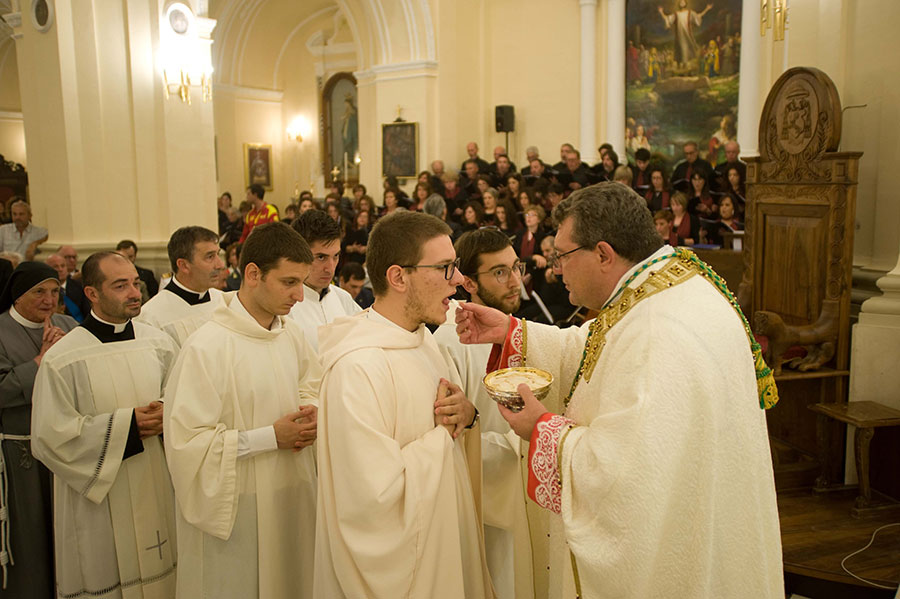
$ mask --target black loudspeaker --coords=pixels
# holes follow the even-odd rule
[[[515,120],[514,107],[510,105],[497,105],[495,109],[496,132],[513,132],[515,129]]]

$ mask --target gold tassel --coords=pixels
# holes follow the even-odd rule
[[[754,342],[752,346],[757,380],[757,385],[761,409],[770,409],[778,402],[779,398],[777,387],[772,370],[767,365],[763,357],[761,348],[758,343]]]

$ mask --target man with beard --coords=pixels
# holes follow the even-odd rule
[[[550,563],[548,535],[550,519],[546,511],[526,502],[525,487],[528,470],[521,467],[528,452],[528,444],[521,441],[502,417],[482,384],[491,350],[492,344],[462,345],[456,332],[454,303],[448,313],[448,321],[435,332],[435,341],[456,365],[463,383],[463,390],[475,405],[481,415],[485,547],[489,570],[498,597],[524,599],[556,596],[548,592]],[[472,303],[497,309],[506,314],[516,313],[520,306],[520,289],[524,268],[506,235],[495,229],[480,229],[466,233],[457,240],[455,247],[463,277],[463,288],[470,294]]]
[[[332,598],[461,597],[480,599],[494,596],[485,562],[480,515],[480,435],[477,412],[453,380],[459,381],[455,368],[445,359],[425,324],[444,324],[451,299],[462,280],[447,224],[433,216],[412,212],[396,212],[379,220],[369,238],[366,263],[376,300],[372,308],[354,316],[340,318],[322,329],[319,348],[324,370],[319,416],[318,467],[319,479],[316,546],[315,596]]]
[[[163,419],[162,391],[177,349],[170,336],[144,324],[131,321],[141,310],[140,280],[132,263],[116,252],[97,252],[83,263],[82,278],[92,309],[81,325],[67,334],[44,354],[33,391],[32,451],[54,474],[54,516],[57,592],[59,597],[131,597],[170,599],[175,596],[176,563],[174,499],[162,445]]]
[[[161,292],[147,302],[138,320],[168,333],[180,347],[190,335],[211,318],[212,314],[222,301],[223,292],[216,288],[221,273],[225,266],[219,254],[218,237],[213,231],[199,226],[181,227],[173,233],[167,245],[168,256],[174,275]]]

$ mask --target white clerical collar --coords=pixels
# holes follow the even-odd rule
[[[92,308],[90,313],[93,318],[99,322],[107,325],[113,327],[114,333],[118,334],[124,331],[128,323],[128,320],[124,323],[112,323],[100,318]]]
[[[234,298],[229,305],[230,309],[242,317],[247,318],[258,324],[258,321],[253,317],[242,303],[238,294],[235,293]],[[274,318],[272,323],[268,330],[275,331],[283,328],[281,320],[277,315]]]
[[[42,322],[36,323],[31,321],[23,316],[18,312],[14,306],[12,306],[9,311],[11,316],[13,320],[25,328],[36,329],[42,328],[44,326]]]
[[[177,275],[172,275],[171,281],[178,287],[187,292],[198,296],[202,296],[207,291],[199,292],[189,288],[184,285],[178,280]]]
[[[635,264],[627,271],[623,275],[618,281],[616,285],[615,290],[612,295],[608,298],[604,304],[604,308],[610,304],[620,295],[623,290],[625,282],[637,271],[645,264],[659,257],[675,254],[674,248],[668,244],[663,244],[663,246],[644,260]]]

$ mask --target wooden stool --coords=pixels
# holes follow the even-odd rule
[[[828,442],[823,437],[827,428],[827,420],[832,419],[855,426],[855,459],[859,482],[859,494],[851,511],[852,516],[861,517],[872,513],[900,509],[900,503],[875,491],[878,496],[873,502],[873,491],[870,486],[869,471],[870,459],[869,450],[875,427],[900,426],[900,411],[873,401],[859,401],[844,403],[819,403],[808,407],[819,415],[820,443]],[[816,482],[816,490],[824,490],[829,484],[823,475]]]

